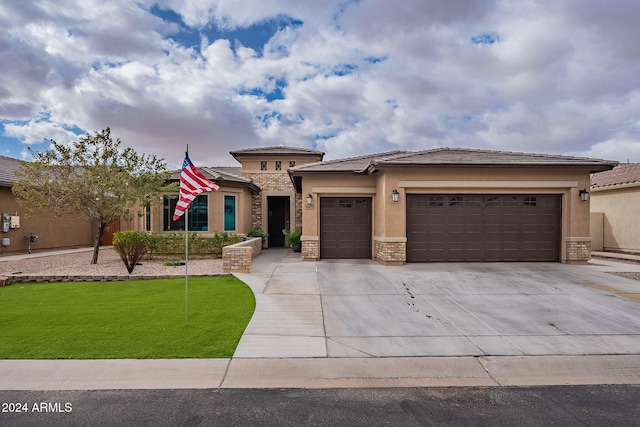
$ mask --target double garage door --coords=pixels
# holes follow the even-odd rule
[[[407,262],[479,261],[558,261],[560,249],[561,209],[561,199],[559,195],[414,195],[408,194],[407,199]]]

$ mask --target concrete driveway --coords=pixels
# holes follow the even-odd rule
[[[604,273],[607,269],[615,271],[639,269],[637,265],[601,262],[597,265],[575,266],[552,263],[460,263],[410,264],[400,267],[385,266],[369,260],[301,262],[298,254],[270,249],[257,258],[252,266],[252,274],[237,275],[256,292],[257,308],[235,354],[235,358],[282,357],[330,357],[341,358],[430,356],[640,354],[640,282]]]

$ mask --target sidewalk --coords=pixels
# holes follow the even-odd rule
[[[256,295],[257,304],[256,311],[232,359],[108,360],[0,360],[0,390],[168,389],[177,388],[308,388],[496,386],[612,384],[640,384],[640,355],[536,356],[396,357],[328,357],[321,300],[318,284],[316,262],[301,262],[299,257],[286,250],[269,249],[254,260],[251,274],[236,275],[251,287]]]

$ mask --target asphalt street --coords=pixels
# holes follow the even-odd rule
[[[13,427],[26,426],[253,426],[509,426],[629,426],[640,424],[640,386],[626,385],[605,385],[601,386],[489,387],[360,389],[269,389],[141,390],[63,391],[0,391],[1,412],[0,425]],[[16,413],[17,404],[28,410]],[[13,412],[7,411],[11,403]]]

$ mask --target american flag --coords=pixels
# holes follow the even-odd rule
[[[219,189],[219,186],[202,175],[193,164],[187,155],[184,160],[180,177],[179,201],[177,202],[175,211],[173,217],[173,221],[178,220],[190,206],[191,202],[201,193],[207,191],[215,191]]]

